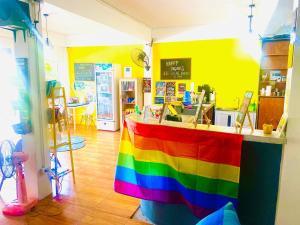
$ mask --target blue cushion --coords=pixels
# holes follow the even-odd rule
[[[225,206],[211,214],[206,217],[196,224],[197,225],[240,225],[240,223],[237,215],[233,205],[231,202],[230,202],[225,205]]]

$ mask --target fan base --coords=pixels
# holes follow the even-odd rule
[[[2,211],[4,215],[11,216],[22,216],[29,212],[37,203],[39,201],[36,199],[31,199],[27,202],[25,203],[21,203],[15,202],[17,203],[12,203],[5,205],[4,209]]]

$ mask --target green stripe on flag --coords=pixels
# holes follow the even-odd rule
[[[211,194],[217,194],[233,198],[238,198],[238,192],[239,184],[233,182],[216,179],[212,179],[204,177],[179,172],[167,165],[158,163],[137,161],[133,156],[122,153],[119,153],[118,166],[121,166],[135,170],[138,173],[145,175],[169,177],[175,179],[187,188],[194,190],[203,192]]]

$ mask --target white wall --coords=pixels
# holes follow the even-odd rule
[[[297,24],[297,30],[296,34],[297,36],[295,44],[293,66],[292,74],[291,74],[289,103],[288,108],[288,117],[287,138],[287,143],[284,149],[282,163],[278,198],[276,220],[276,225],[295,225],[300,224],[300,209],[299,205],[300,201],[300,134],[300,106],[299,102],[300,90],[300,45],[299,41],[300,35],[300,18],[298,15]]]
[[[46,80],[55,79],[56,79],[61,82],[62,86],[64,86],[66,91],[67,96],[69,96],[70,90],[69,73],[67,49],[67,37],[64,35],[52,32],[49,32],[50,47],[46,46],[45,46],[44,50],[45,62],[51,64],[52,70],[50,76],[46,76]],[[44,36],[46,36],[45,33],[44,31]]]
[[[13,33],[10,31],[2,29],[0,29],[0,48],[8,48],[13,49],[14,44]]]

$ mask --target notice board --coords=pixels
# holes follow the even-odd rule
[[[90,63],[75,63],[74,66],[75,76],[75,80],[78,81],[94,81],[95,79],[94,64]]]
[[[190,80],[191,78],[191,58],[176,58],[172,59],[161,59],[160,65],[161,63],[161,80]]]

